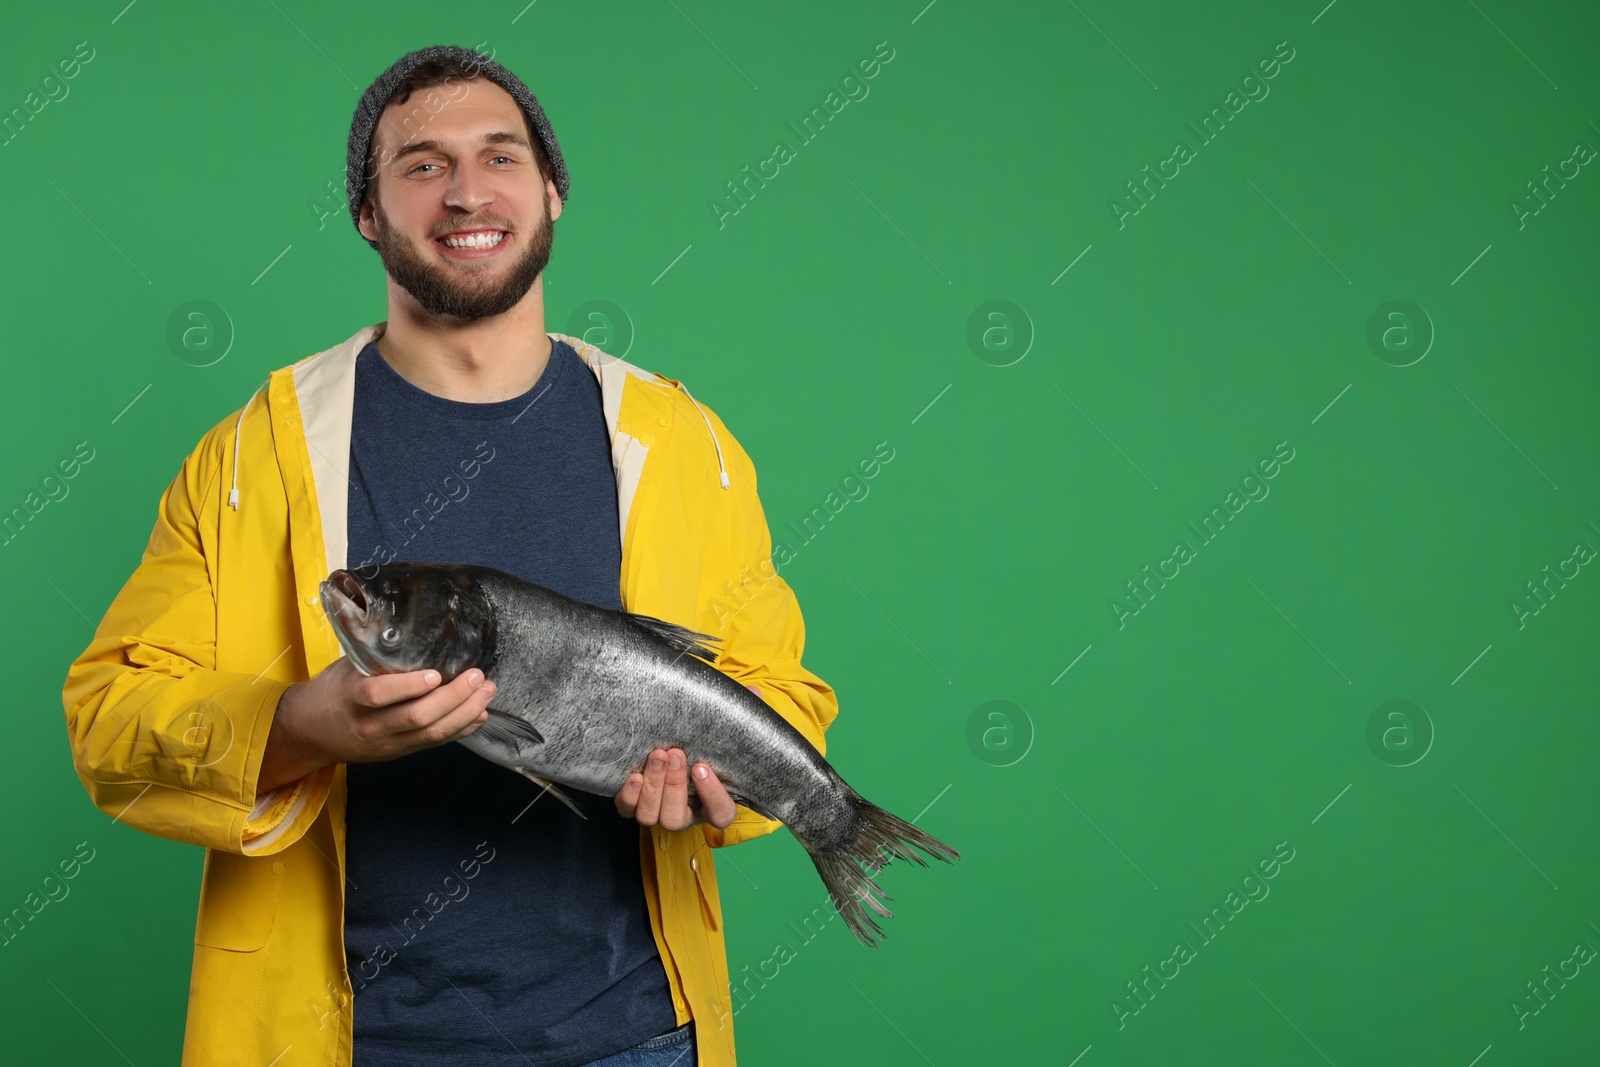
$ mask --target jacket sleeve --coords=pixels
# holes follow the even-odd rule
[[[328,767],[258,798],[255,790],[265,743],[280,697],[290,684],[257,674],[216,670],[215,537],[221,495],[215,492],[222,469],[218,434],[215,430],[188,459],[161,497],[156,521],[140,563],[111,604],[87,649],[70,665],[62,695],[74,766],[94,804],[113,819],[157,836],[235,853],[268,854],[289,846],[310,825],[331,785],[334,768]]]
[[[720,592],[708,602],[714,632],[721,640],[717,666],[740,683],[757,686],[766,703],[804,735],[820,754],[826,754],[825,732],[838,714],[838,701],[833,688],[801,664],[806,632],[797,599],[789,585],[779,576],[767,521],[758,496],[754,466],[735,439],[707,408],[730,464],[730,492],[738,494],[736,511],[744,531],[734,542],[741,547],[727,572],[712,575],[711,586]],[[734,823],[723,829],[704,823],[701,827],[711,847],[725,847],[773,832],[783,824],[739,805]]]

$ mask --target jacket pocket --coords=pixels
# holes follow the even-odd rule
[[[238,952],[253,952],[264,947],[273,929],[280,896],[284,863],[269,857],[252,858],[208,848],[195,936],[196,945]]]
[[[721,924],[720,896],[712,859],[712,849],[707,845],[700,848],[691,857],[690,863],[695,876],[703,909],[709,929],[718,930]]]

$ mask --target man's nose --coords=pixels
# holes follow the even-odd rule
[[[482,174],[474,165],[458,168],[451,176],[445,203],[453,207],[458,207],[470,213],[476,212],[486,205],[493,202],[493,191],[487,175]]]

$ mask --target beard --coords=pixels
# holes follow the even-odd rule
[[[543,212],[542,224],[532,231],[517,231],[514,238],[526,245],[508,269],[497,264],[441,265],[423,254],[407,235],[391,227],[375,197],[373,203],[379,253],[387,274],[432,316],[470,322],[501,314],[513,307],[526,295],[548,264],[554,237],[547,193],[542,196]],[[492,281],[492,273],[505,269],[501,281]]]

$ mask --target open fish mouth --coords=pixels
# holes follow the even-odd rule
[[[331,574],[328,580],[321,583],[319,588],[322,604],[330,619],[343,626],[366,623],[370,617],[371,607],[369,600],[358,579],[347,570],[337,570]]]
[[[354,635],[355,628],[364,626],[370,620],[372,605],[358,578],[346,570],[336,570],[319,588],[321,602],[343,651],[362,674],[370,675],[376,672],[375,666],[360,646]]]

